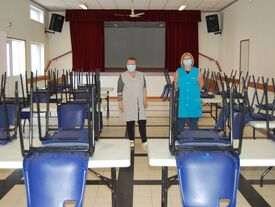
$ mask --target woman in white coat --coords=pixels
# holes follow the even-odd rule
[[[118,82],[117,92],[118,96],[118,104],[120,111],[121,118],[126,122],[126,127],[129,139],[131,143],[131,147],[134,147],[134,139],[135,135],[134,133],[135,121],[137,121],[139,126],[139,131],[141,136],[143,147],[146,147],[147,143],[146,128],[146,109],[148,106],[147,99],[147,95],[146,82],[143,73],[136,71],[136,59],[130,56],[127,60],[127,71],[123,72],[119,77]]]

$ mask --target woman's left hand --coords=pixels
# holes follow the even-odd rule
[[[145,109],[148,108],[148,102],[146,101],[144,101],[144,107]]]

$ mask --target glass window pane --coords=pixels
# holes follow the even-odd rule
[[[10,57],[11,59],[10,54],[10,44],[8,41],[6,45],[7,55],[7,75],[10,76],[11,64],[10,66],[11,62],[10,64]]]
[[[43,10],[40,9],[32,5],[30,7],[30,18],[33,20],[37,21],[41,23],[44,23],[44,14]]]
[[[31,69],[34,73],[35,75],[37,72],[37,75],[44,75],[44,45],[40,43],[31,43]]]

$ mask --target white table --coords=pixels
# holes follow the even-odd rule
[[[253,128],[253,137],[255,140],[255,130],[258,129],[264,129],[268,130],[267,125],[267,121],[263,120],[261,121],[251,121],[246,124],[250,126]],[[275,121],[269,121],[269,129],[275,129]]]
[[[94,155],[89,159],[88,168],[111,168],[128,167],[131,165],[130,160],[130,145],[129,140],[119,139],[113,140],[115,139],[102,139],[96,142]],[[23,169],[23,159],[21,154],[20,147],[19,139],[17,139],[5,145],[0,145],[0,169]],[[36,137],[33,144],[38,146],[39,141]]]
[[[130,152],[131,152],[129,140],[121,139],[102,139],[96,142],[95,151],[92,157],[89,159],[88,166],[89,169],[98,168],[111,168],[111,178],[107,178],[103,176],[99,175],[100,178],[104,178],[105,182],[109,182],[108,183],[112,191],[112,206],[115,207],[116,205],[116,181],[117,183],[116,174],[116,168],[123,168],[131,166]],[[5,145],[0,145],[0,169],[23,169],[23,159],[21,154],[19,138]],[[34,145],[40,146],[39,145],[40,142],[37,137],[34,141]]]
[[[222,97],[221,95],[215,95],[215,97],[213,98],[201,98],[202,104],[210,104],[210,110],[208,111],[202,111],[205,113],[210,113],[211,117],[216,121],[217,121],[218,113],[218,105],[222,103],[223,102]],[[215,117],[213,114],[213,104],[215,107]]]
[[[221,95],[215,95],[215,97],[213,98],[201,98],[203,104],[204,103],[208,103],[212,104],[216,103],[219,104],[217,103],[222,103],[222,99]]]
[[[248,140],[244,139],[242,146],[242,151],[240,157],[240,167],[266,167],[275,166],[275,141],[264,139],[250,139]],[[162,207],[167,207],[167,193],[169,185],[168,174],[168,167],[176,167],[176,162],[175,157],[170,154],[169,149],[168,139],[149,139],[147,148],[148,152],[149,164],[151,166],[155,166],[162,167],[162,193],[161,191],[162,197]]]

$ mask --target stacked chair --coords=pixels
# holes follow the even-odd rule
[[[161,96],[162,100],[165,101],[168,99],[172,85],[168,70],[166,69],[165,68],[164,75],[166,83],[163,89]]]
[[[6,144],[16,138],[17,134],[18,120],[17,121],[16,111],[16,107],[15,100],[7,100],[5,93],[6,77],[6,73],[1,75],[1,81],[0,100],[0,145],[2,145]]]
[[[204,84],[203,88],[201,92],[201,98],[214,98],[215,96],[215,94],[213,93],[209,93],[213,82],[214,83],[215,83],[214,74],[215,73],[211,72],[210,71],[208,68],[207,70],[203,70],[203,76]],[[210,73],[211,73],[211,77],[210,78]]]
[[[93,155],[95,148],[95,135],[93,126],[95,118],[95,112],[90,109],[95,95],[95,87],[91,86],[87,92],[87,102],[84,108],[78,105],[73,106],[77,106],[72,113],[76,112],[79,116],[76,121],[68,123],[66,119],[69,115],[67,106],[72,110],[69,105],[60,105],[58,111],[60,117],[58,117],[58,130],[54,135],[53,141],[43,143],[34,143],[33,132],[33,123],[34,119],[33,112],[33,105],[39,103],[37,93],[32,87],[30,90],[30,130],[28,140],[24,140],[22,130],[21,121],[19,121],[19,128],[21,151],[24,159],[23,164],[24,181],[25,181],[27,196],[27,202],[29,207],[62,207],[68,204],[78,207],[83,206],[83,198],[88,168],[89,157]],[[86,128],[85,133],[82,140],[77,140],[77,137],[69,137],[70,142],[64,142],[55,134],[59,134],[63,138],[68,135],[66,132],[68,126],[71,133],[79,133],[79,128],[74,126],[79,126],[77,122],[80,120],[81,124],[80,129],[87,112],[91,111],[88,115],[88,128]],[[19,109],[20,107],[18,93],[18,83],[16,83],[15,95],[16,105],[16,117],[20,120],[21,114]],[[28,147],[24,146],[28,143]]]
[[[233,118],[234,114],[233,105],[235,97],[233,93],[233,87],[230,88],[229,106],[230,105],[228,122],[231,129],[228,136],[224,133],[216,129],[187,129],[183,131],[179,131],[177,121],[178,91],[172,87],[171,91],[170,102],[169,135],[169,148],[172,155],[175,155],[177,167],[179,183],[182,196],[182,203],[184,207],[218,207],[223,206],[232,207],[236,207],[236,198],[239,179],[240,161],[239,156],[241,152],[242,142],[242,136],[238,141],[234,141],[232,132]],[[242,102],[239,108],[241,113],[244,114],[247,106]],[[240,131],[243,131],[244,124],[240,124]],[[247,93],[246,89],[243,93]]]

